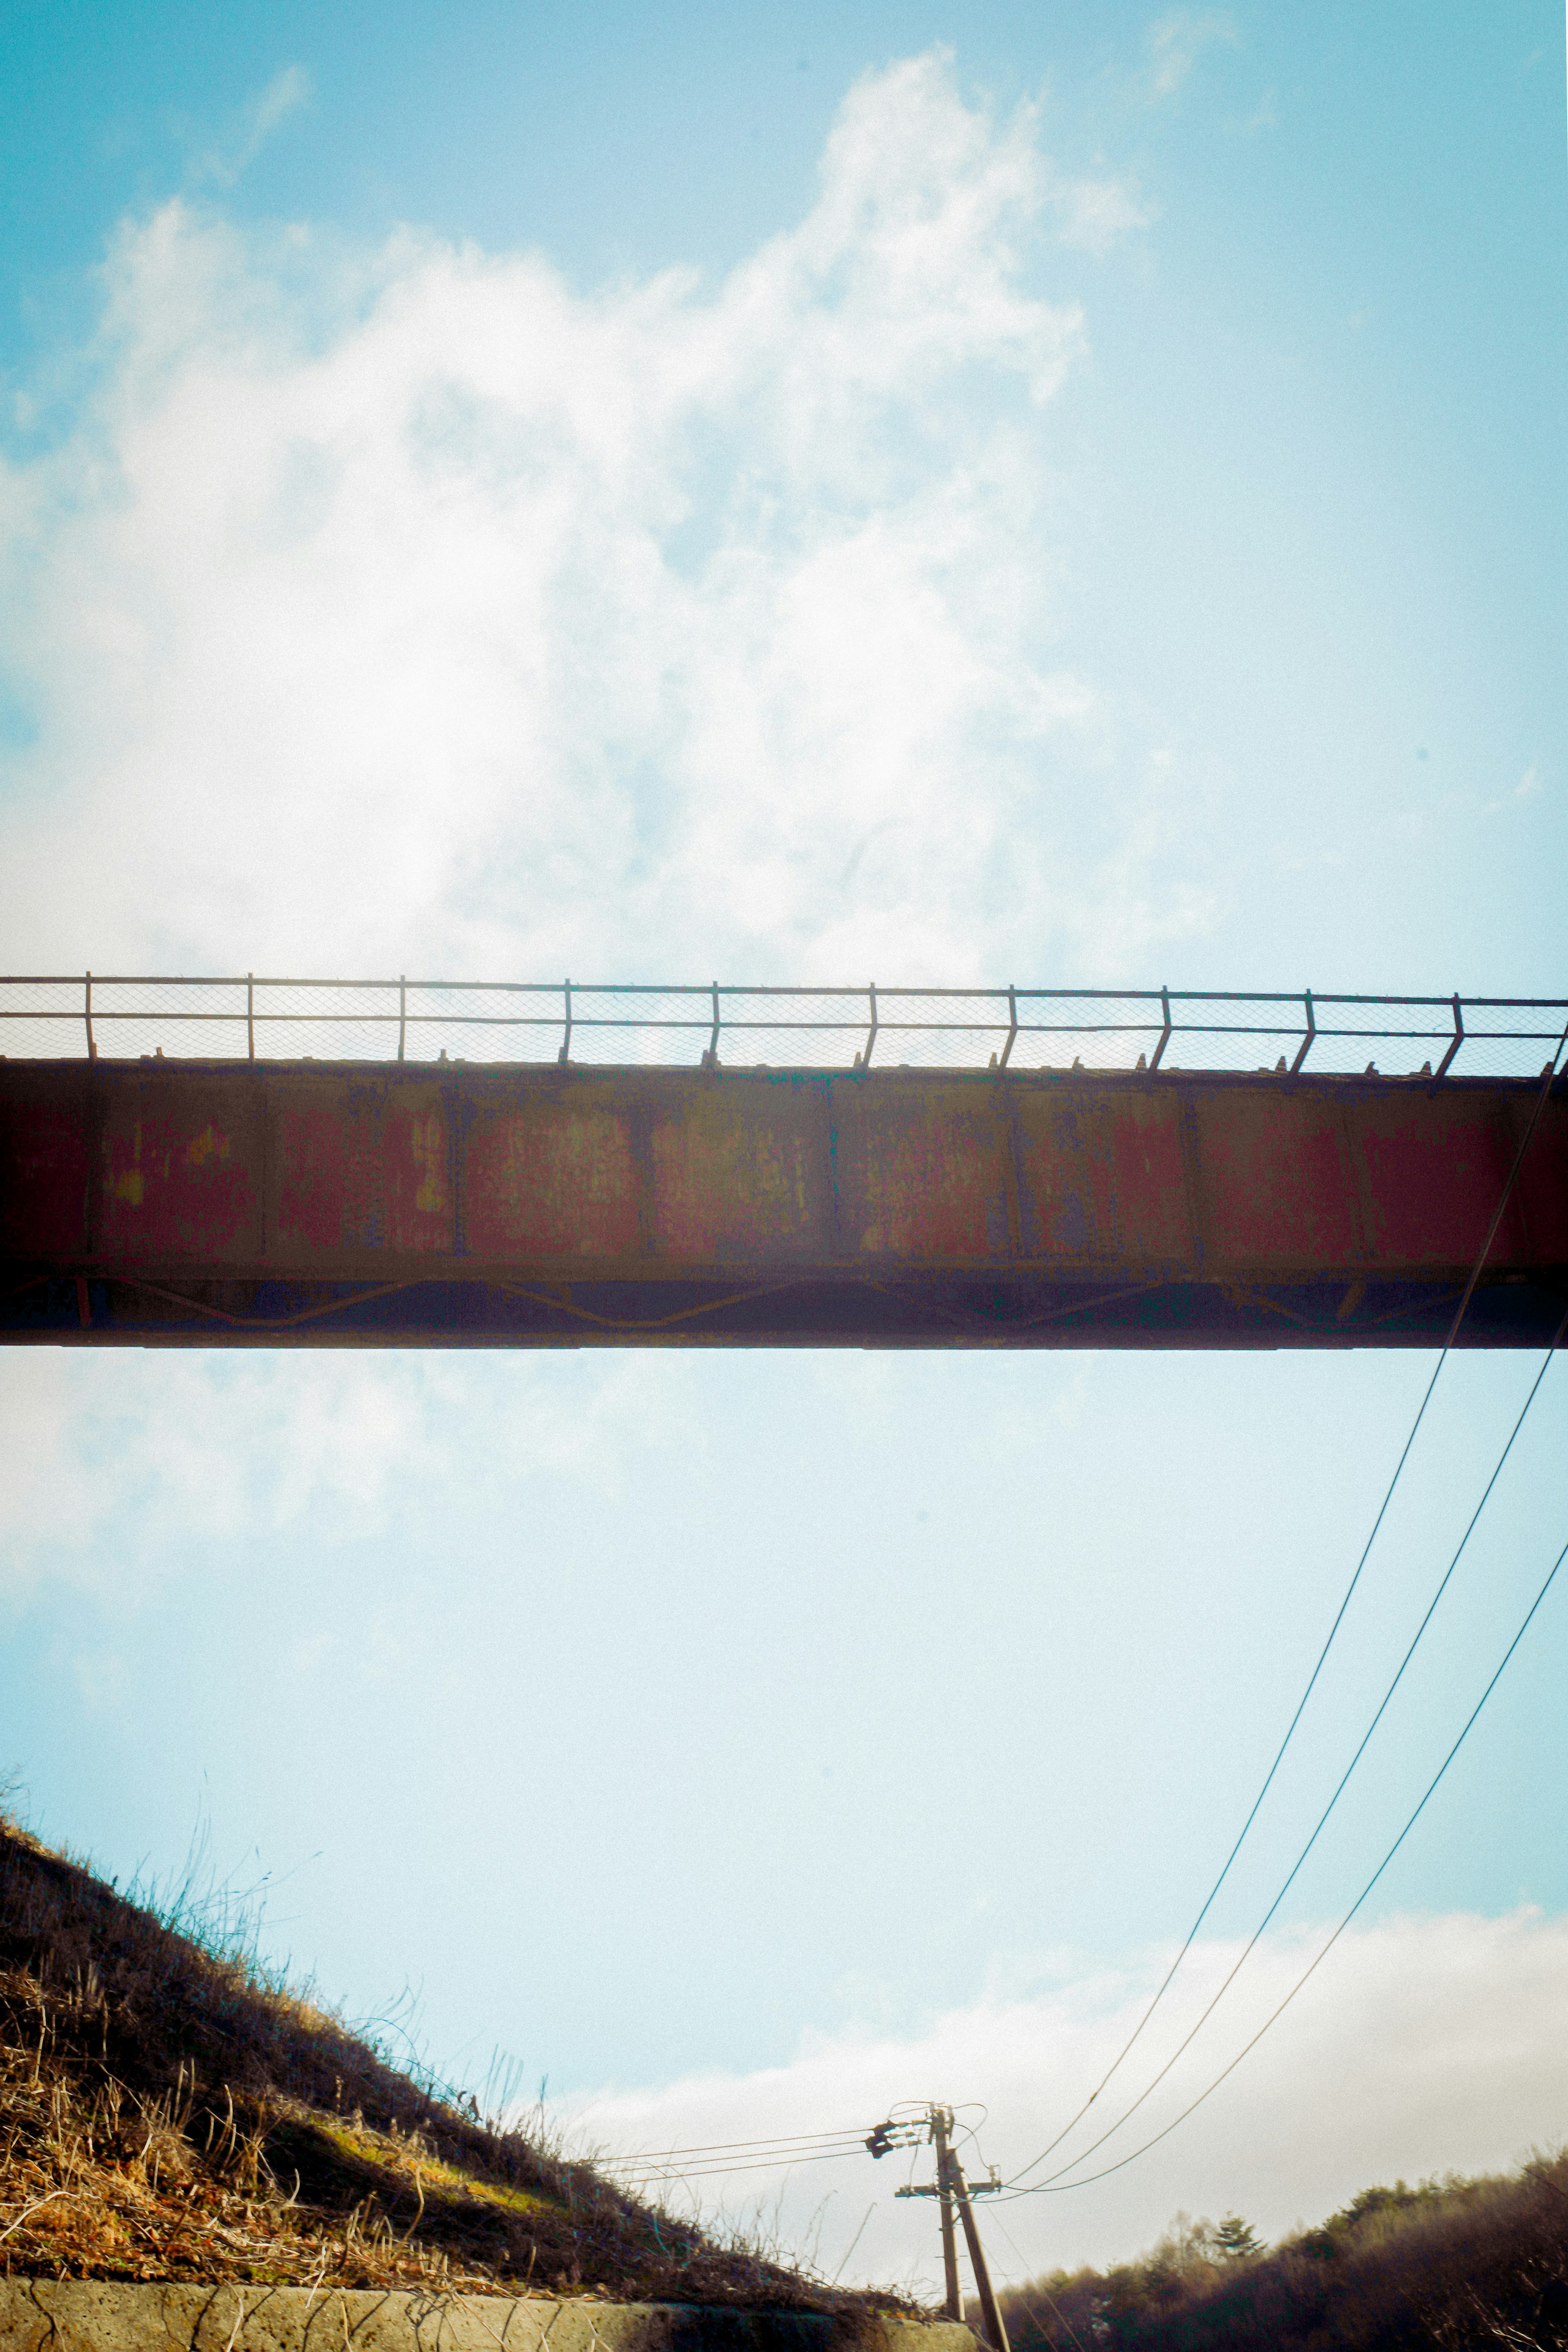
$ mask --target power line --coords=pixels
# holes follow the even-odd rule
[[[877,2207],[874,2200],[868,2207],[865,2214],[836,2271],[830,2284],[836,2285],[854,2252],[864,2231]]]
[[[1076,2180],[1061,2180],[1012,2191],[1015,2196],[1064,2192],[1099,2181],[1126,2168],[1175,2130],[1228,2079],[1301,1991],[1360,1910],[1396,1856],[1447,1772],[1497,1685],[1568,1556],[1568,1544],[1564,1544],[1498,1666],[1433,1779],[1375,1872],[1317,1955],[1258,2031],[1214,2080],[1164,2128],[1126,2157],[1095,2173]]]
[[[774,2136],[734,2142],[697,2145],[644,2151],[635,2158],[608,2159],[604,2161],[647,2161],[666,2157],[701,2157],[733,2151],[752,2151],[794,2146],[854,2140],[862,2146],[866,2136],[864,2126],[810,2134]]]
[[[1017,2290],[1021,2296],[1031,2291],[1040,2294],[1048,2304],[1079,2352],[1086,2352],[1082,2340],[1052,2295],[1043,2277],[1031,2268],[997,2214],[993,2212],[990,2218],[992,2223],[1011,2248],[1020,2265],[1019,2284]]]
[[[1249,1832],[1293,1738],[1342,1625],[1414,1445],[1416,1438],[1494,1243],[1555,1076],[1558,1059],[1568,1042],[1567,1024],[1542,1074],[1542,1084],[1484,1240],[1458,1302],[1441,1350],[1371,1530],[1283,1738],[1233,1845],[1172,1963],[1129,2037],[1086,2100],[1040,2154],[1013,2177],[1019,2181],[1037,2169],[1071,2133],[1113,2079],[1142,2035],[1194,1943]]]
[[[646,2168],[631,2167],[603,2168],[622,2186],[643,2183],[677,2182],[706,2178],[727,2178],[731,2175],[762,2169],[776,2171],[804,2164],[864,2155],[863,2146],[849,2147],[768,2158],[740,2159],[729,2162],[690,2165],[673,2163]]]
[[[1077,2167],[1117,2133],[1170,2072],[1213,2012],[1263,1935],[1307,1860],[1384,1716],[1454,1574],[1568,1326],[1566,1312],[1456,1550],[1362,1739],[1296,1860],[1252,1936],[1191,2029],[1145,2088],[1112,2126],[1040,2187]]]

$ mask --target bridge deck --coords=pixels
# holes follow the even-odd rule
[[[1484,1238],[1537,1093],[1537,1081],[1073,1072],[792,1072],[95,1060],[0,1062],[0,1337],[15,1342],[311,1345],[1389,1346],[1439,1341]],[[1543,1114],[1461,1335],[1469,1345],[1542,1345],[1568,1303],[1568,1087],[1560,1081]]]

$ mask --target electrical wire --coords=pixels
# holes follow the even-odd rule
[[[826,2133],[779,2136],[776,2137],[645,2151],[637,2155],[601,2158],[600,2168],[628,2193],[672,2184],[761,2169],[787,2169],[804,2163],[863,2154],[867,2144],[864,2127],[850,2127]]]
[[[701,2157],[723,2153],[769,2149],[785,2147],[854,2140],[862,2146],[867,2133],[863,2126],[817,2133],[765,2137],[735,2142],[675,2147],[643,2152],[638,2158],[624,2160],[640,2162],[667,2157]]]
[[[874,2200],[868,2207],[865,2214],[836,2271],[830,2284],[836,2286],[872,2217],[877,2209],[877,2204]]]
[[[1126,2168],[1173,2132],[1228,2079],[1301,1991],[1356,1916],[1396,1856],[1448,1771],[1513,1656],[1568,1556],[1568,1543],[1564,1543],[1506,1652],[1438,1769],[1375,1872],[1312,1962],[1256,2032],[1215,2079],[1163,2129],[1118,2162],[1077,2180],[1060,2180],[1014,2191],[1013,2196],[1063,2193],[1104,2179]]]
[[[1469,1542],[1568,1324],[1566,1313],[1469,1525],[1369,1727],[1295,1864],[1239,1958],[1176,2052],[1113,2126],[1050,2179],[1028,2188],[1019,2185],[1060,2146],[1103,2091],[1141,2036],[1189,1950],[1248,1836],[1283,1759],[1345,1616],[1499,1230],[1550,1090],[1568,1034],[1566,1025],[1545,1071],[1541,1088],[1484,1240],[1375,1522],[1290,1725],[1237,1839],[1180,1949],[1129,2038],[1095,2089],[1053,2140],[1008,2184],[1014,2196],[1086,2185],[1120,2169],[1165,2137],[1232,2072],[1311,1975],[1369,1895],[1432,1793],[1513,1653],[1568,1549],[1560,1558],[1456,1745],[1385,1861],[1291,1994],[1227,2069],[1171,2125],[1126,2158],[1079,2181],[1063,2179],[1119,2130],[1160,2083],[1201,2028],[1262,1935],[1305,1862],[1384,1715]],[[839,2132],[717,2144],[605,2161],[607,2169],[658,2184],[758,2169],[775,2169],[863,2152],[864,2135]]]
[[[1015,2182],[1028,2179],[1071,2134],[1113,2078],[1145,2031],[1190,1950],[1253,1825],[1288,1750],[1344,1619],[1410,1454],[1426,1413],[1490,1255],[1555,1077],[1558,1060],[1568,1042],[1567,1024],[1542,1074],[1542,1084],[1479,1252],[1459,1299],[1437,1364],[1418,1408],[1373,1526],[1286,1732],[1237,1838],[1173,1961],[1127,2039],[1087,2099],[1038,2155],[1014,2177]]]
[[[785,2168],[804,2163],[862,2155],[867,2151],[868,2133],[862,2126],[834,2132],[656,2150],[634,2156],[601,2158],[600,2168],[623,2188],[726,2176],[740,2171]],[[910,2132],[924,2119],[925,2108],[909,2101],[900,2105],[915,2112],[904,2121],[895,2106],[889,2118],[900,2131]],[[987,2110],[980,2102],[967,2103],[984,2120]],[[918,2146],[915,2140],[892,2141],[890,2148]],[[965,2126],[971,2138],[975,2126]]]
[[[601,2160],[601,2168],[624,2188],[639,2183],[682,2182],[697,2179],[727,2177],[733,2174],[761,2169],[775,2170],[790,2168],[804,2164],[864,2155],[863,2142],[853,2145],[763,2157],[686,2165],[674,2162],[643,2167],[632,2162],[618,2165]]]
[[[998,2215],[992,2213],[988,2220],[1009,2244],[1020,2265],[1020,2278],[1016,2291],[1022,2295],[1033,2291],[1042,2296],[1079,2352],[1086,2352],[1082,2341],[1051,2294],[1042,2276],[1032,2269]]]
[[[1048,2182],[1078,2167],[1119,2131],[1166,2076],[1207,2021],[1262,1937],[1308,1858],[1379,1725],[1453,1576],[1568,1327],[1567,1310],[1457,1549],[1443,1575],[1365,1732],[1295,1862],[1257,1928],[1191,2029],[1141,2093],[1109,2128],[1054,2174],[1047,2177]]]

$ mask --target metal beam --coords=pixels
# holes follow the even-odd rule
[[[0,1062],[0,1339],[78,1344],[1122,1346],[1386,1346],[1437,1343],[1494,1213],[1540,1081],[1144,1073],[693,1070],[394,1064],[115,1062]],[[1549,1099],[1460,1337],[1464,1345],[1542,1345],[1568,1301],[1568,1085]]]

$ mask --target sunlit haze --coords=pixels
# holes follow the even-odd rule
[[[1568,145],[1557,0],[1161,8],[869,0],[788,7],[147,5],[14,11],[0,120],[0,933],[5,971],[1352,989],[1562,994],[1568,848]],[[148,1352],[15,1349],[0,1359],[0,1762],[32,1827],[121,1881],[170,1883],[197,1836],[219,1878],[259,1892],[267,1952],[458,2080],[537,2087],[580,2141],[620,2151],[872,2123],[898,2099],[972,2103],[981,2162],[1027,2162],[1085,2097],[1194,1920],[1300,1697],[1432,1371],[1427,1353]],[[1149,2157],[1092,2186],[994,2206],[999,2273],[1132,2253],[1181,2210],[1241,2210],[1273,2235],[1379,2178],[1506,2164],[1566,2134],[1568,1591],[1557,1591],[1375,1895],[1257,2052]],[[1556,1364],[1365,1765],[1229,1997],[1135,2120],[1157,2130],[1235,2055],[1353,1901],[1437,1767],[1568,1533],[1568,1367]],[[1450,1362],[1312,1711],[1128,2088],[1169,2055],[1266,1909],[1386,1685],[1541,1365],[1503,1351]],[[866,2158],[765,2183],[768,2213],[829,2273],[933,2287],[932,2216]]]

